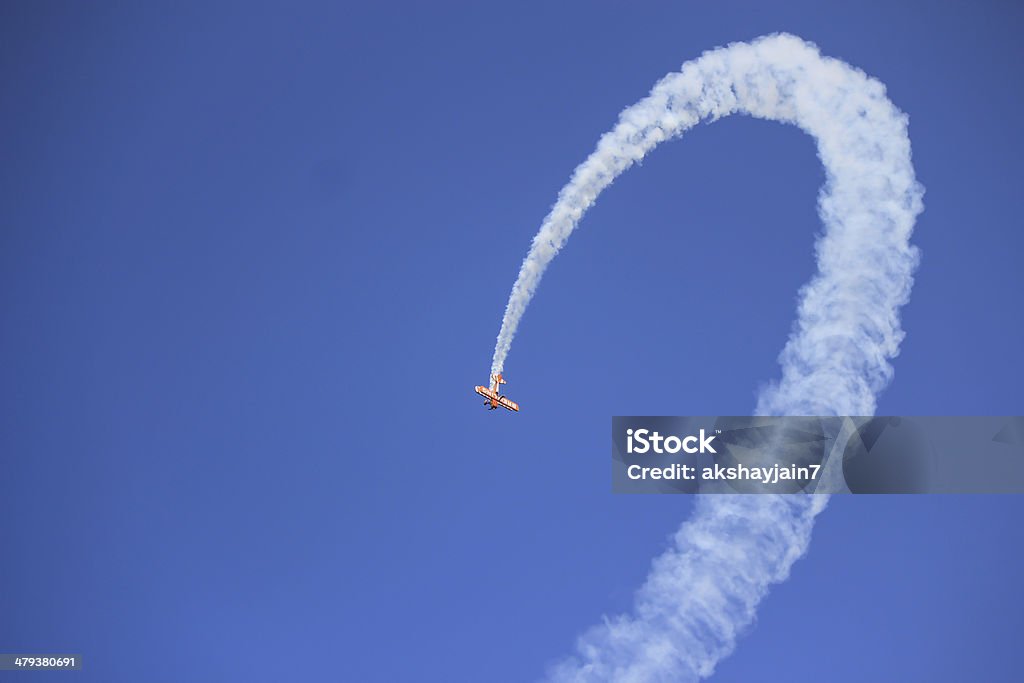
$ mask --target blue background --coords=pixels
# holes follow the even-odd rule
[[[660,149],[610,188],[552,267],[525,319],[505,370],[520,415],[484,412],[471,386],[485,381],[500,316],[521,259],[557,191],[624,107],[643,96],[658,78],[711,47],[780,30],[794,32],[887,83],[891,99],[910,116],[915,166],[928,191],[915,239],[924,256],[904,322],[908,335],[878,412],[890,414],[1021,414],[1023,239],[1020,227],[1022,9],[1017,3],[670,3],[360,4],[55,3],[18,1],[0,6],[0,651],[79,651],[87,668],[61,681],[530,680],[571,650],[574,638],[603,615],[622,612],[693,502],[683,497],[613,497],[609,492],[608,429],[613,414],[743,414],[753,409],[757,387],[779,375],[776,361],[794,317],[796,291],[812,274],[817,194],[824,177],[810,138],[793,128],[742,118],[726,119]],[[1018,680],[1024,563],[1020,497],[850,497],[834,500],[817,525],[809,554],[763,604],[756,625],[718,669],[718,681],[779,680]]]

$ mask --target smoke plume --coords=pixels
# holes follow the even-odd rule
[[[738,113],[797,125],[815,139],[827,179],[818,199],[824,229],[816,244],[818,273],[802,288],[796,323],[780,358],[782,378],[759,394],[757,414],[868,415],[875,411],[875,395],[891,380],[893,358],[903,337],[898,312],[909,296],[917,255],[909,240],[924,191],[914,178],[906,118],[886,97],[884,85],[841,61],[822,56],[814,45],[783,33],[710,51],[659,81],[647,97],[623,111],[616,126],[601,138],[596,149],[574,172],[535,237],[510,295],[493,357],[492,372],[501,371],[522,316],[546,268],[599,195],[613,180],[662,142],[677,137],[700,122]],[[806,551],[815,517],[827,502],[820,496],[717,496],[699,497],[694,516],[678,530],[668,551],[656,558],[630,614],[606,619],[580,636],[575,655],[549,672],[556,681],[688,681],[710,676],[718,662],[733,650],[737,637],[754,619],[756,606],[772,584],[785,580],[792,564]]]

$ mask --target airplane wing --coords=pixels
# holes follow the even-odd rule
[[[500,396],[488,388],[483,386],[475,386],[475,392],[489,399],[495,400],[499,400]]]
[[[519,410],[519,404],[503,396],[498,398],[498,404],[507,409],[511,411],[518,412]]]
[[[519,412],[519,404],[503,396],[498,394],[489,388],[477,385],[475,388],[476,393],[511,411],[515,412]]]

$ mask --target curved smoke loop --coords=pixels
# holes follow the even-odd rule
[[[908,299],[918,254],[909,241],[924,189],[915,181],[906,118],[886,97],[884,85],[843,62],[820,55],[815,46],[785,33],[710,51],[659,81],[647,97],[623,111],[616,126],[601,138],[595,150],[575,171],[536,235],[510,295],[493,358],[492,371],[500,373],[521,318],[547,267],[595,200],[612,181],[660,143],[678,136],[698,123],[737,113],[794,124],[813,136],[828,177],[819,197],[819,211],[825,230],[816,243],[818,273],[801,291],[797,320],[780,358],[782,378],[759,394],[757,414],[873,415],[876,395],[892,378],[891,364],[903,336],[897,311]],[[671,549],[654,560],[650,574],[637,594],[633,613],[606,620],[580,636],[576,655],[551,671],[552,679],[571,681],[612,680],[631,681],[694,680],[711,675],[718,661],[732,651],[738,634],[753,621],[757,605],[772,584],[785,580],[793,563],[805,552],[816,515],[825,507],[824,496],[719,496],[699,498],[694,516],[676,532]]]

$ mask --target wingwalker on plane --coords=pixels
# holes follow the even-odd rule
[[[519,412],[519,405],[499,393],[500,385],[508,383],[504,379],[501,373],[496,373],[491,375],[491,384],[490,388],[479,385],[475,387],[475,392],[487,399],[484,404],[489,410],[493,410],[500,406],[515,412]]]

